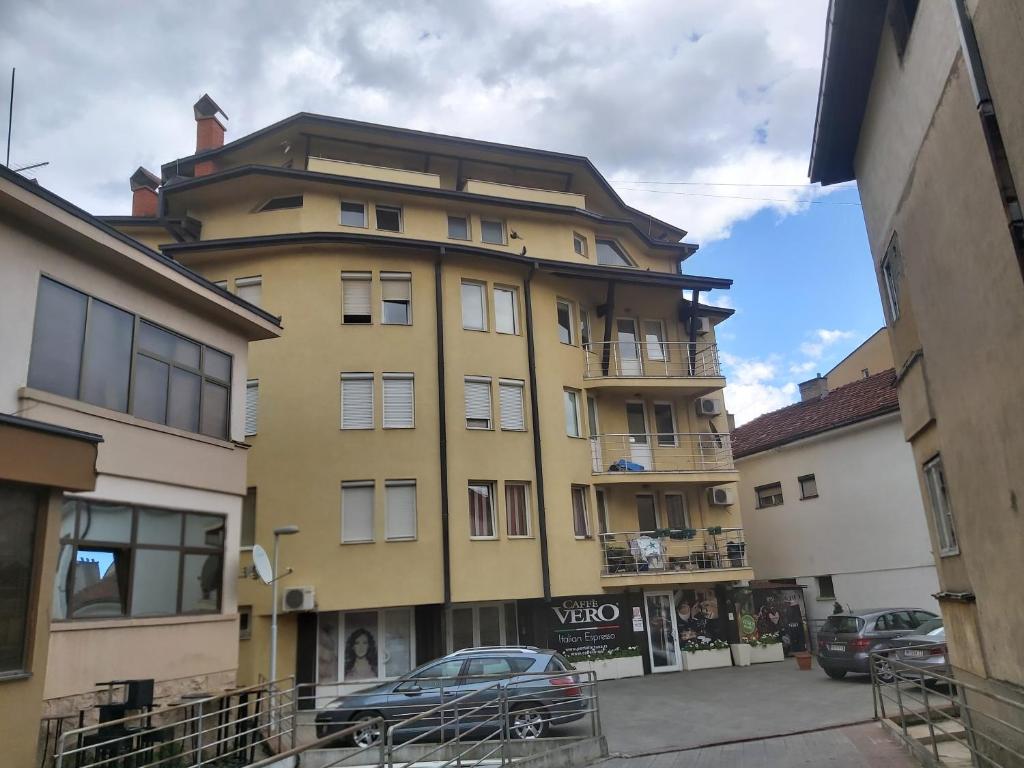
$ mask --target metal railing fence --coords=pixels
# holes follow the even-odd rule
[[[65,730],[57,737],[53,760],[54,768],[140,768],[154,766],[169,768],[238,765],[252,763],[259,750],[275,753],[294,746],[296,695],[293,677],[276,681],[189,699],[174,705],[121,718]]]
[[[657,378],[722,377],[717,344],[713,342],[652,341],[631,341],[593,342],[584,345],[585,366],[584,378],[640,378],[644,377]]]
[[[601,576],[609,576],[714,569],[744,568],[749,566],[743,528],[704,528],[700,529],[662,529],[651,531],[610,532],[598,535],[601,546]]]
[[[891,720],[894,724],[893,730],[923,762],[929,765],[945,765],[957,759],[969,759],[972,765],[988,768],[1012,768],[1024,766],[1024,701],[1011,699],[956,678],[953,672],[936,672],[898,659],[895,653],[913,649],[930,650],[935,646],[923,645],[876,651],[869,655],[875,720]],[[949,754],[954,744],[960,755]]]
[[[690,472],[730,470],[734,469],[730,433],[607,433],[590,436],[593,475],[620,472]]]

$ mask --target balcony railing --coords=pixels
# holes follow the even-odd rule
[[[734,469],[731,447],[731,436],[727,433],[641,433],[637,434],[601,434],[590,437],[593,474],[622,473],[683,472],[702,472]]]
[[[695,571],[707,569],[732,569],[749,567],[743,528],[706,528],[702,529],[661,529],[653,531],[612,532],[599,535],[602,549],[601,575],[610,577],[624,575],[649,574],[653,575],[681,571]]]
[[[643,378],[678,378],[721,377],[721,372],[717,344],[711,342],[617,341],[613,342],[593,342],[584,345],[585,363],[585,378]]]

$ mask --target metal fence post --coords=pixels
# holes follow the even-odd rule
[[[873,720],[879,720],[879,704],[882,697],[880,691],[874,663],[871,652],[869,655],[869,669],[872,688],[873,710]],[[881,701],[881,711],[883,720],[885,715],[884,710],[884,701]]]
[[[896,691],[897,704],[900,715],[901,725],[903,736],[905,741],[909,739],[907,731],[906,716],[903,706],[901,692],[899,684],[900,678],[889,663],[889,668],[893,675],[893,680]]]
[[[932,751],[937,764],[940,759],[938,748],[935,736],[935,731],[931,717],[928,696],[928,690],[924,676],[924,670],[919,670],[925,714],[926,719],[932,744]]]
[[[592,736],[597,737],[601,736],[601,726],[598,691],[596,685],[596,672],[587,672],[588,684],[590,689],[592,724]]]
[[[510,735],[510,711],[507,688],[502,688],[500,692],[499,701],[499,716],[501,719],[501,765],[504,766],[511,764]]]
[[[202,732],[203,726],[203,701],[201,700],[197,703],[198,717],[196,725],[196,767],[201,766],[203,761],[202,752],[203,754],[203,736]]]
[[[461,727],[458,702],[456,703],[454,710],[455,738],[454,742],[456,751],[455,762],[457,767],[461,768],[462,764],[461,739]],[[442,711],[442,722],[441,739],[444,740],[443,721],[443,709]]]

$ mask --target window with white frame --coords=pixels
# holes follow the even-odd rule
[[[531,533],[531,524],[529,506],[529,484],[522,482],[505,482],[505,510],[507,526],[507,533],[509,537],[529,537]]]
[[[235,280],[236,295],[240,298],[258,307],[262,305],[262,276],[253,276],[251,277],[239,278]]]
[[[572,514],[573,518],[574,533],[577,538],[589,538],[591,534],[589,515],[587,501],[587,486],[572,486],[571,493]]]
[[[665,500],[668,528],[677,530],[690,528],[689,518],[685,498],[682,494],[665,494]]]
[[[381,231],[402,232],[402,209],[396,206],[376,205],[375,207],[376,229]]]
[[[668,357],[668,350],[665,340],[665,334],[664,325],[661,320],[644,320],[642,323],[645,347],[644,351],[648,360],[660,362],[666,361]]]
[[[374,481],[347,481],[342,483],[341,520],[341,542],[346,543],[353,543],[372,542],[374,538],[374,525],[373,521],[374,503]]]
[[[958,554],[959,550],[955,528],[941,456],[937,456],[925,464],[923,468],[934,523],[936,531],[940,554],[944,556]]]
[[[588,257],[587,241],[585,237],[579,233],[573,231],[573,249],[576,254],[584,257]]]
[[[259,393],[259,379],[251,379],[247,381],[246,389],[245,412],[245,436],[257,435],[258,427]]]
[[[886,297],[886,306],[888,310],[891,322],[896,321],[900,316],[900,308],[899,295],[902,272],[902,256],[897,234],[894,233],[880,265]]]
[[[556,304],[556,308],[558,329],[558,336],[561,343],[569,345],[574,344],[573,317],[572,305],[568,300],[558,299]]]
[[[366,213],[366,206],[363,202],[347,201],[343,201],[341,204],[340,223],[345,226],[350,226],[364,228],[367,226]]]
[[[416,539],[417,533],[416,480],[387,480],[385,484],[386,498],[386,539],[391,541]]]
[[[584,349],[588,349],[592,341],[591,326],[591,319],[589,310],[580,308],[579,312],[580,320],[580,342]]]
[[[633,264],[620,246],[615,242],[608,240],[596,240],[597,262],[602,265],[619,266],[631,267]]]
[[[800,488],[800,499],[810,499],[818,497],[818,492],[816,482],[815,474],[809,474],[798,477],[798,481]]]
[[[342,286],[342,323],[347,324],[370,324],[372,319],[371,312],[371,272],[341,272]]]
[[[219,288],[227,290],[228,284],[228,280],[217,280],[212,283]]]
[[[414,401],[414,375],[410,373],[384,373],[382,379],[382,409],[383,413],[382,426],[386,429],[399,428],[413,428],[415,412]]]
[[[503,221],[499,220],[481,219],[481,239],[483,243],[498,244],[505,244],[505,225]]]
[[[372,373],[341,373],[341,429],[374,429],[374,379]]]
[[[491,379],[487,377],[464,377],[464,393],[466,425],[468,429],[479,429],[488,430],[492,428],[491,387]]]
[[[677,445],[677,438],[675,432],[675,425],[673,409],[671,403],[665,402],[655,402],[653,408],[654,414],[655,428],[657,433],[656,438],[658,447],[673,447]]]
[[[781,483],[773,483],[755,487],[756,503],[756,508],[761,508],[779,506],[784,503]]]
[[[518,292],[514,287],[495,286],[493,290],[494,294],[495,332],[505,334],[517,334],[519,330],[518,307]]]
[[[487,327],[487,310],[485,296],[485,287],[482,283],[467,281],[462,281],[461,286],[462,320],[464,329],[486,331]]]
[[[500,426],[502,430],[513,431],[522,431],[526,429],[524,402],[524,394],[525,384],[523,380],[505,379],[499,379]]]
[[[381,288],[381,323],[387,325],[412,325],[411,304],[411,274],[406,272],[380,272]]]
[[[573,437],[581,437],[580,422],[579,392],[572,389],[564,389],[564,409],[565,413],[566,435]]]
[[[468,216],[454,215],[447,215],[448,236],[450,239],[465,240],[471,240],[470,220]]]
[[[470,538],[496,538],[496,533],[494,501],[494,483],[489,481],[473,481],[468,484],[468,495],[470,522]]]

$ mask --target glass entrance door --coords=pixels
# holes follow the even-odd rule
[[[650,645],[650,659],[652,671],[657,672],[677,671],[681,669],[681,657],[679,649],[672,592],[645,592],[645,606]]]
[[[631,318],[620,318],[616,321],[617,335],[618,375],[631,376],[642,375],[642,365],[640,355],[640,349],[636,321]]]

